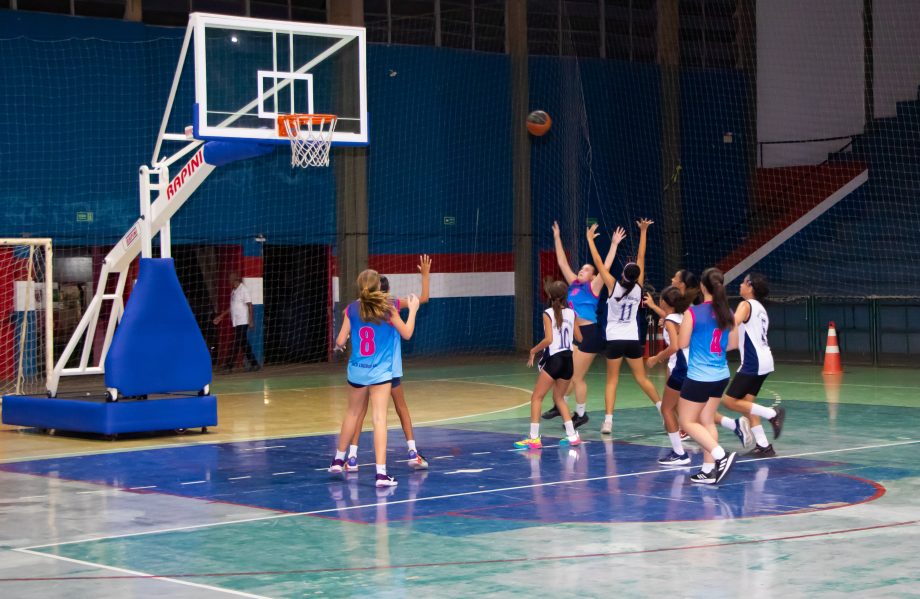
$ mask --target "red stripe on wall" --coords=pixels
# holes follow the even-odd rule
[[[263,261],[262,257],[254,256],[243,256],[241,262],[242,277],[255,278],[259,278],[263,277]]]

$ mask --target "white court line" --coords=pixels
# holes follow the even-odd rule
[[[247,476],[231,477],[227,479],[229,480],[238,480],[249,479],[252,477],[248,475]]]
[[[94,568],[98,568],[144,578],[172,583],[224,593],[233,595],[258,599],[270,599],[262,596],[209,585],[200,584],[178,579],[157,576],[143,572],[110,566],[41,552],[35,552],[28,549],[12,549],[14,551],[44,558],[50,558],[73,563]],[[136,581],[131,584],[137,584]]]
[[[620,474],[546,482],[535,484],[472,491],[417,498],[382,502],[293,513],[289,513],[255,517],[229,521],[202,524],[133,533],[95,537],[71,541],[26,547],[21,550],[29,550],[91,542],[201,529],[229,525],[339,512],[378,507],[384,505],[390,506],[407,503],[414,503],[451,498],[503,492],[576,483],[633,477],[651,474],[658,475],[663,473],[694,469],[697,466],[690,465],[681,467],[674,467],[666,469],[658,468],[651,470]],[[834,453],[841,453],[864,450],[918,444],[920,440],[912,440],[899,442],[803,453],[747,460],[739,460],[735,463],[742,463]]]
[[[147,489],[156,488],[156,485],[147,485],[149,486],[144,486],[132,487],[125,489],[131,491],[136,490],[140,490]]]
[[[207,482],[206,480],[199,480],[197,481],[180,482],[180,485],[190,485],[203,484]]]
[[[286,448],[286,446],[284,445],[277,445],[275,446],[269,446],[250,448],[243,448],[242,451],[262,451],[270,449],[281,448]]]
[[[272,476],[276,476],[294,474],[295,472],[293,471],[285,471],[287,472],[282,472],[272,473]]]
[[[19,457],[10,459],[0,459],[0,464],[74,457],[89,455],[101,455],[126,452],[181,448],[199,446],[289,439],[337,434],[341,431],[336,430],[302,432],[273,436],[266,436],[218,440],[186,441],[179,443],[145,446],[137,446],[122,448],[43,455]],[[419,426],[472,418],[495,414],[513,410],[530,405],[528,401],[502,409],[447,418],[416,422],[414,426]],[[456,380],[465,380],[470,377],[458,377],[439,379],[421,379],[405,382],[448,382]],[[524,388],[485,382],[480,383],[472,382],[476,384],[508,388],[524,392],[529,394],[533,391]],[[339,385],[319,388],[344,388],[348,385]],[[387,430],[397,430],[402,425],[392,425]]]

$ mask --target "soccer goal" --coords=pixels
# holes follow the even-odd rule
[[[53,333],[54,295],[52,263],[52,244],[49,238],[21,239],[1,238],[0,243],[0,306],[4,312],[0,322],[0,383],[3,395],[42,392],[53,364]]]

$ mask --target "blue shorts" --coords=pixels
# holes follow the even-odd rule
[[[729,382],[728,378],[717,381],[696,381],[687,377],[682,385],[680,398],[697,403],[707,403],[710,398],[721,398]]]
[[[677,391],[681,391],[683,385],[686,378],[686,371],[682,372],[672,372],[669,377],[666,383],[667,387],[673,390]]]
[[[396,388],[400,386],[401,384],[401,377],[395,377],[391,380],[391,384],[392,388]]]

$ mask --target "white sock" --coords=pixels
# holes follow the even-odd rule
[[[762,418],[771,419],[776,416],[776,412],[774,409],[762,406],[755,403],[752,406],[750,413],[754,415],[760,416]]]
[[[659,413],[661,413],[662,406],[662,402],[660,401],[659,401],[654,404]]]
[[[729,430],[734,431],[736,427],[735,420],[723,416],[720,421],[721,426]]]
[[[376,464],[376,473],[379,474],[385,475],[387,474],[386,469],[386,464]]]
[[[715,460],[719,460],[725,457],[726,453],[721,446],[717,445],[710,453]]]
[[[578,404],[580,403],[576,403],[576,412],[578,416],[584,416],[584,415],[586,411],[586,404],[584,403]]]
[[[346,456],[345,451],[339,451],[337,450],[335,455],[335,459],[344,461]]]
[[[417,451],[416,444],[414,440],[407,440],[407,444],[409,452],[410,451]]]
[[[680,434],[677,432],[673,433],[667,433],[672,446],[674,452],[679,455],[683,455],[684,452],[680,438]]]
[[[358,449],[358,445],[350,445],[349,448],[348,452],[348,456],[349,458],[358,456],[357,455]]]
[[[705,463],[705,461],[702,465],[701,469],[703,473],[708,474],[714,470],[715,464],[713,463]]]
[[[751,428],[753,434],[757,445],[761,447],[767,447],[769,444],[764,429],[762,425],[758,425]]]
[[[612,423],[612,414],[605,414],[604,421],[605,423],[608,422]]]
[[[528,438],[534,439],[539,438],[539,423],[531,423],[530,426],[530,437]]]
[[[575,435],[575,431],[572,420],[567,420],[569,421],[564,422],[564,427],[566,432],[566,436],[571,437]]]

